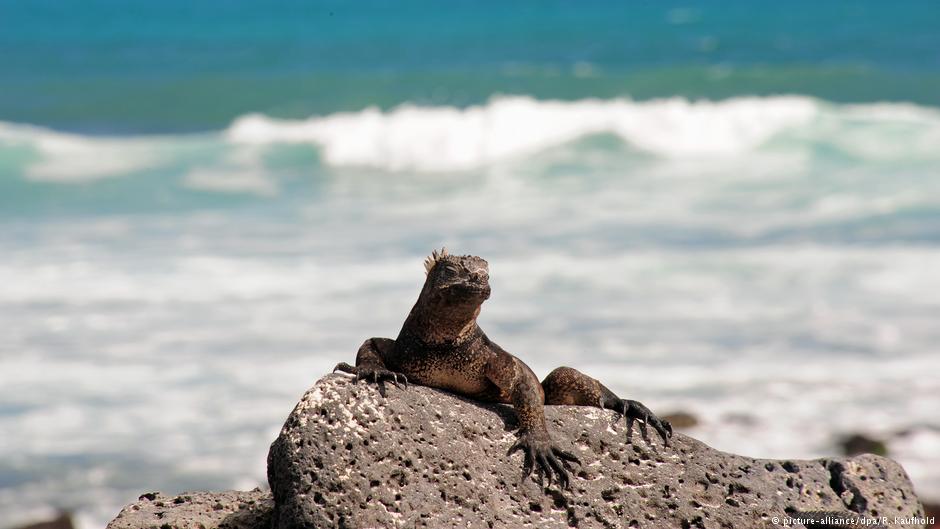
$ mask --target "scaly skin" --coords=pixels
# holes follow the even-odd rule
[[[611,409],[623,414],[627,421],[628,443],[634,421],[640,421],[643,438],[648,442],[647,423],[658,432],[666,446],[672,433],[671,425],[658,417],[637,401],[621,399],[598,381],[570,367],[558,367],[541,383],[527,365],[489,339],[476,323],[482,304],[490,295],[487,261],[475,256],[452,256],[443,250],[434,252],[425,263],[428,274],[423,289],[396,339],[370,338],[359,348],[355,366],[340,362],[335,369],[356,375],[357,380],[365,379],[380,383],[387,380],[395,384],[410,382],[446,390],[481,401],[512,404],[518,416],[520,427],[518,441],[508,452],[522,451],[524,456],[524,477],[529,477],[534,467],[551,482],[554,474],[561,486],[567,488],[571,461],[580,463],[575,456],[554,446],[548,431],[544,414],[544,405],[579,405]]]

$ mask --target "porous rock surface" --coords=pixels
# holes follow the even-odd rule
[[[138,501],[125,507],[116,518],[108,524],[107,529],[268,529],[271,525],[271,516],[273,508],[273,501],[269,492],[256,489],[252,491],[192,492],[171,496],[156,492],[142,494]]]
[[[515,417],[510,406],[481,404],[440,390],[414,386],[402,390],[388,384],[385,397],[373,383],[355,382],[343,375],[328,375],[306,393],[290,415],[268,455],[268,478],[276,504],[271,525],[274,529],[397,527],[463,528],[778,527],[789,512],[830,511],[875,517],[922,516],[923,511],[902,468],[892,460],[872,455],[829,459],[789,461],[755,459],[717,451],[678,432],[667,449],[656,439],[653,446],[641,440],[638,429],[629,445],[624,424],[612,411],[572,406],[548,406],[546,413],[551,434],[559,447],[577,455],[584,465],[576,467],[569,492],[553,486],[542,487],[534,477],[522,481],[522,454],[505,455],[514,440]]]

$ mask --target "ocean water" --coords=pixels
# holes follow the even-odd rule
[[[372,336],[395,336],[424,279],[422,260],[435,246],[482,256],[490,261],[493,293],[480,318],[489,336],[544,375],[558,365],[571,365],[600,378],[622,396],[639,399],[658,412],[688,410],[703,421],[691,434],[722,450],[762,457],[794,458],[836,456],[840,437],[857,431],[884,438],[925,499],[940,497],[940,150],[940,10],[934,2],[793,2],[755,7],[744,1],[689,6],[622,2],[356,2],[0,2],[0,441],[0,528],[66,509],[76,511],[82,529],[103,527],[123,505],[148,490],[250,488],[264,483],[266,449],[302,391]]]

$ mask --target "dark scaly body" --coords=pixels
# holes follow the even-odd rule
[[[436,387],[481,400],[492,400],[499,389],[486,378],[485,371],[489,358],[493,353],[486,350],[485,337],[479,327],[469,333],[461,343],[427,344],[406,332],[399,335],[390,351],[384,358],[389,369],[404,374],[414,383]]]
[[[637,401],[621,399],[598,381],[572,368],[562,367],[555,370],[541,383],[527,365],[490,340],[476,323],[483,301],[489,298],[488,263],[476,256],[452,256],[443,251],[433,253],[426,263],[428,277],[420,295],[396,339],[370,338],[359,349],[355,367],[341,362],[336,369],[355,374],[361,379],[404,381],[447,390],[476,400],[512,404],[519,418],[520,429],[519,440],[509,451],[523,450],[526,476],[536,467],[551,480],[554,473],[564,487],[568,483],[567,464],[578,459],[554,446],[549,435],[544,415],[544,405],[569,404],[613,409],[627,416],[628,435],[634,420],[640,420],[643,436],[647,439],[646,424],[652,425],[667,443],[672,430],[668,422],[661,420]]]

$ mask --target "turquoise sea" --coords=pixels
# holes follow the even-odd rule
[[[703,421],[689,433],[722,450],[764,457],[821,457],[838,453],[838,438],[857,431],[885,439],[925,499],[940,499],[940,178],[940,5],[935,2],[625,2],[235,1],[0,0],[0,477],[0,527],[9,527],[63,509],[74,510],[82,529],[99,528],[142,492],[263,485],[267,447],[302,391],[339,361],[351,361],[364,337],[395,336],[423,281],[422,260],[435,246],[482,256],[490,261],[493,293],[480,318],[489,336],[544,375],[558,365],[576,366],[657,411],[688,410]]]

